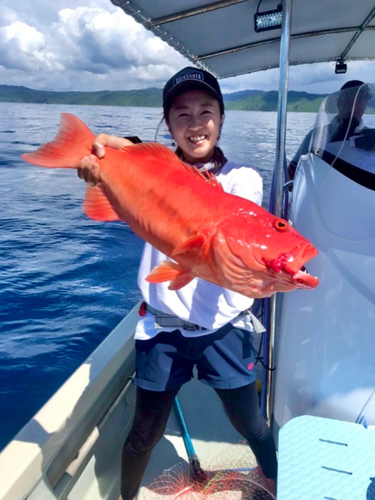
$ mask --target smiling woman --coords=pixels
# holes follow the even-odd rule
[[[101,350],[84,364],[81,384],[74,378],[51,404],[36,417],[0,458],[2,475],[1,486],[8,500],[30,497],[45,498],[117,499],[120,449],[133,413],[132,400],[128,391],[135,359],[131,337],[137,323],[137,357],[138,383],[144,382],[144,371],[149,368],[151,375],[146,381],[157,383],[166,378],[178,387],[178,375],[176,367],[202,360],[201,355],[205,355],[199,375],[205,382],[211,374],[210,382],[218,376],[218,382],[227,382],[231,374],[223,375],[223,360],[227,361],[227,367],[235,372],[234,380],[238,382],[239,375],[253,374],[251,327],[246,313],[243,319],[230,317],[239,302],[229,293],[221,292],[204,284],[195,289],[194,301],[184,290],[169,290],[160,283],[145,289],[144,297],[148,303],[139,310],[142,316],[138,318],[138,306],[133,312],[124,329],[111,336]],[[370,406],[374,377],[373,333],[369,314],[373,314],[373,250],[373,239],[364,247],[363,242],[342,244],[323,227],[320,207],[327,203],[327,215],[342,215],[337,208],[332,212],[332,197],[342,195],[350,212],[351,201],[359,207],[357,213],[374,214],[372,195],[352,186],[344,179],[340,185],[338,181],[340,172],[312,155],[300,167],[301,172],[294,187],[291,209],[287,215],[298,229],[306,233],[320,250],[314,273],[323,277],[322,283],[316,291],[285,294],[281,319],[278,324],[271,324],[278,315],[272,315],[270,325],[277,334],[277,345],[285,350],[276,352],[280,365],[277,376],[285,377],[268,387],[270,397],[276,394],[276,412],[270,406],[268,416],[274,419],[274,432],[291,417],[307,411],[319,412],[323,416],[334,416],[333,409],[340,418],[362,418]],[[272,32],[269,39],[266,34],[254,35],[250,21],[257,2],[235,0],[228,2],[198,2],[211,10],[178,13],[176,5],[183,9],[189,2],[160,2],[115,0],[137,18],[173,44],[174,33],[178,33],[178,49],[190,55],[195,64],[200,61],[191,54],[201,55],[202,64],[223,76],[277,65],[280,32]],[[327,2],[323,0],[310,1],[300,0],[294,2],[292,23],[287,22],[292,7],[290,0],[283,0],[284,24],[282,42],[291,42],[290,56],[297,57],[292,63],[308,62],[312,60],[329,60],[332,74],[332,62],[345,53],[349,57],[373,57],[372,43],[374,2],[369,0],[354,3],[347,0],[331,0],[327,16]],[[265,113],[254,127],[254,114],[249,112],[241,123],[242,112],[233,117],[234,126],[229,134],[228,143],[234,142],[238,152],[241,148],[239,141],[241,135],[244,154],[235,167],[232,162],[214,162],[214,155],[207,164],[194,163],[193,168],[213,170],[228,192],[257,200],[261,198],[260,180],[254,169],[244,167],[250,153],[249,148],[256,142],[259,166],[267,162],[269,151],[276,150],[279,158],[283,160],[283,118],[279,120],[276,149],[269,139],[271,127]],[[70,60],[77,78],[72,85],[79,86],[80,66],[85,65],[86,81],[93,86],[102,78],[103,86],[109,80],[94,71],[106,71],[105,56],[112,64],[124,65],[125,58],[118,57],[115,51],[108,53],[113,43],[101,45],[88,15],[81,10],[70,9],[79,22],[69,26],[63,23],[55,26],[56,42],[69,60],[70,50],[76,50]],[[196,449],[202,461],[209,448],[216,454],[215,445],[226,440],[215,433],[229,427],[227,423],[218,423],[210,402],[195,391],[195,384],[185,384],[193,387],[191,411],[187,418],[188,424],[196,417],[201,425],[198,430],[192,426],[192,436],[206,445]],[[249,406],[255,394],[250,384],[233,388],[215,389],[219,394],[232,409],[231,418],[234,424],[239,426],[238,417],[249,425],[257,420],[257,414],[249,415]],[[100,130],[109,126],[109,132],[123,135],[143,130],[143,137],[148,138],[146,127],[137,129],[126,117],[118,124],[110,117],[91,115],[92,121],[80,110],[86,122]],[[134,428],[139,430],[143,415],[161,421],[143,409],[150,409],[139,388],[137,419],[129,438],[133,453],[138,454],[141,440],[134,437]],[[214,314],[214,319],[227,321],[229,333],[220,339],[215,338],[215,332],[202,330]],[[134,59],[133,70],[139,81],[151,74],[140,67],[136,55],[138,39],[131,39],[132,45],[126,55]],[[288,62],[282,58],[281,70],[287,79],[280,78],[280,110],[286,109]],[[170,441],[162,443],[164,450],[156,455],[159,468],[165,468],[165,448],[176,442],[178,433],[173,428]],[[153,391],[155,406],[151,409],[157,413],[161,407],[163,419],[165,408],[165,390]],[[152,447],[156,438],[160,437],[160,427],[151,429],[147,424],[149,433],[143,443]],[[148,247],[144,255],[145,273],[150,271],[148,257],[155,256],[156,265],[159,261],[157,253]],[[110,85],[131,85],[120,69]],[[232,406],[230,399],[240,392],[245,393],[245,387],[252,391],[251,398],[245,395],[245,402],[240,398]],[[291,268],[287,259],[273,262],[273,270]],[[192,144],[205,140],[207,133],[189,134]],[[37,275],[31,291],[29,285],[26,291],[33,293],[40,289],[39,270],[36,265]],[[129,34],[117,31],[119,57],[123,48],[122,41]],[[353,257],[345,279],[343,259],[349,254]],[[327,489],[321,496],[340,499],[340,492]],[[365,229],[364,219],[356,217],[350,227]],[[19,140],[39,143],[38,139],[29,139],[32,130],[26,130]],[[251,358],[241,372],[237,364],[240,356]],[[356,402],[344,396],[353,388],[359,396]],[[38,67],[40,85],[47,85],[47,76]],[[320,188],[329,176],[332,182],[324,194]],[[142,363],[148,354],[155,356],[155,364]],[[63,80],[68,71],[57,75],[60,86],[68,83]],[[166,68],[170,62],[166,54],[162,77],[167,79]],[[183,313],[182,324],[176,325],[176,311]],[[274,367],[271,336],[269,367]],[[79,302],[71,306],[72,314],[79,314]],[[119,275],[124,262],[117,265],[110,262]],[[216,365],[209,354],[217,355],[216,346],[220,349]],[[166,322],[173,320],[173,333],[167,330]],[[263,460],[259,459],[265,474],[271,478],[272,471],[263,468]],[[301,130],[301,116],[292,134]],[[169,291],[176,300],[177,305],[166,298]],[[41,120],[41,129],[48,129],[47,120]],[[352,293],[352,286],[359,282],[358,293]],[[184,371],[180,376],[187,380],[192,374]],[[22,287],[28,286],[25,276],[21,276]],[[310,66],[306,72],[311,78],[314,68]],[[15,449],[17,458],[14,462],[10,452]],[[282,231],[285,223],[279,222],[276,227]],[[133,469],[125,471],[134,480]],[[60,318],[53,325],[59,327],[63,322]],[[293,139],[296,146],[300,139],[296,134]],[[112,253],[104,248],[105,259]],[[154,10],[142,19],[145,10]],[[229,149],[224,147],[226,154],[233,159]],[[97,305],[88,300],[88,305],[95,309]],[[108,294],[98,292],[99,300]],[[193,211],[195,204],[190,204],[187,211]],[[293,26],[292,37],[288,33],[289,26]],[[305,16],[312,10],[318,15]],[[15,273],[10,272],[10,279],[14,281]],[[159,360],[160,370],[153,369]],[[365,80],[365,75],[357,74],[358,78]],[[68,277],[78,275],[75,269]],[[30,2],[30,10],[35,7],[35,2]],[[268,79],[261,74],[258,81]],[[236,350],[228,342],[236,342]],[[56,172],[47,171],[51,178]],[[300,490],[295,495],[301,500]],[[332,224],[341,222],[332,218]],[[66,250],[69,254],[70,245],[66,245]],[[17,255],[20,266],[23,260]],[[14,202],[10,207],[19,208]],[[143,334],[151,338],[139,338]],[[238,51],[226,50],[237,47]],[[89,275],[94,275],[90,266]],[[98,238],[87,238],[91,242]],[[151,308],[160,312],[154,314]],[[67,220],[67,212],[62,216]],[[46,294],[50,291],[45,285]],[[307,479],[306,484],[313,486]],[[35,124],[35,117],[30,128]]]
[[[183,93],[175,98],[170,108],[168,115],[167,124],[171,135],[184,153],[184,157],[188,162],[193,163],[198,160],[203,163],[208,162],[211,158],[213,150],[220,135],[221,128],[223,121],[223,115],[221,115],[218,101],[205,91],[193,90]]]
[[[175,398],[181,386],[192,378],[194,366],[198,369],[200,379],[215,389],[226,409],[234,426],[249,443],[267,479],[270,490],[275,493],[276,463],[275,445],[270,431],[259,409],[256,393],[254,368],[256,351],[251,342],[253,327],[249,310],[253,302],[252,293],[246,297],[234,291],[227,281],[220,280],[220,272],[205,274],[214,259],[215,234],[206,239],[197,230],[205,220],[210,228],[220,211],[220,220],[232,213],[236,214],[242,210],[227,206],[231,201],[241,203],[241,198],[227,196],[222,190],[234,194],[260,205],[262,196],[262,180],[253,168],[234,164],[228,161],[216,144],[220,134],[224,113],[222,94],[217,80],[208,72],[188,67],[175,74],[166,84],[163,91],[163,107],[165,120],[171,134],[178,145],[177,155],[192,166],[188,176],[183,171],[172,175],[175,189],[168,189],[168,198],[175,197],[172,207],[178,207],[172,223],[170,214],[161,217],[161,232],[166,231],[175,238],[173,253],[166,251],[169,247],[146,243],[139,270],[138,282],[144,301],[135,333],[137,401],[134,422],[123,448],[121,498],[127,500],[134,498],[153,449],[162,436]],[[87,180],[105,182],[105,174],[101,178],[100,161],[90,156],[82,159],[80,175]],[[206,182],[200,182],[192,189],[188,188],[194,169],[210,173]],[[93,142],[115,147],[126,146],[109,136],[101,135]],[[158,191],[162,194],[169,170],[166,164],[158,174],[160,179]],[[191,219],[194,223],[181,240],[177,236]],[[254,219],[256,205],[249,203],[249,219]],[[213,196],[212,189],[221,202],[207,205]],[[223,249],[223,266],[232,251]],[[217,237],[217,247],[225,246],[225,238]],[[176,260],[179,265],[167,262],[165,253]],[[213,267],[224,268],[219,262],[220,252],[218,247],[217,255],[218,261]],[[186,272],[191,259],[193,263],[192,272]],[[222,185],[222,189],[214,179],[213,172]],[[176,162],[167,156],[171,166]],[[186,352],[192,352],[187,360]],[[230,361],[225,353],[230,353]]]

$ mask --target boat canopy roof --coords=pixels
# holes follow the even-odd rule
[[[166,0],[111,0],[113,4],[121,7],[124,11],[197,65],[210,71],[220,78],[228,77],[279,67],[280,28],[256,33],[254,27],[254,15],[258,9],[260,13],[276,9],[281,0],[225,0],[219,1],[183,0],[174,1]],[[290,65],[296,65],[309,63],[363,60],[375,60],[375,0],[362,0],[358,3],[351,0],[294,0],[292,10],[290,57]]]

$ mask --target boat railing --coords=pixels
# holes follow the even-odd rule
[[[133,385],[133,376],[135,368],[134,331],[138,318],[138,306],[136,306],[62,386],[57,392],[13,439],[0,455],[0,500],[54,498],[65,499],[77,481],[81,472],[92,455],[94,446],[103,427],[116,406],[125,400],[130,422],[133,411],[131,404],[126,398]]]

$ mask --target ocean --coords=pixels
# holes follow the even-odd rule
[[[31,166],[20,158],[21,154],[35,149],[56,135],[61,111],[73,113],[82,119],[94,133],[104,132],[120,136],[137,135],[144,141],[153,141],[163,112],[157,108],[146,108],[0,103],[0,398],[0,448],[1,450],[123,318],[141,297],[135,281],[143,243],[123,222],[101,223],[90,220],[81,212],[85,186],[73,170],[54,170]],[[227,158],[235,162],[255,166],[264,179],[264,205],[267,207],[275,158],[276,112],[228,111],[226,115],[220,144]],[[290,113],[288,118],[287,155],[290,160],[315,119],[315,113]],[[166,127],[161,126],[157,140],[170,146],[171,140]]]

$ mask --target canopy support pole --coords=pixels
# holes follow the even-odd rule
[[[279,69],[279,85],[278,108],[277,125],[276,148],[275,170],[273,182],[273,198],[271,201],[270,208],[273,214],[280,218],[282,210],[283,188],[285,180],[286,161],[285,148],[287,117],[288,83],[289,83],[289,59],[291,30],[292,0],[283,0],[282,31],[281,35]],[[268,367],[274,367],[275,357],[275,341],[278,294],[274,294],[269,300],[270,304],[269,317],[268,340]],[[269,424],[272,425],[273,421],[274,395],[274,382],[273,371],[268,370],[267,393],[267,416]]]

